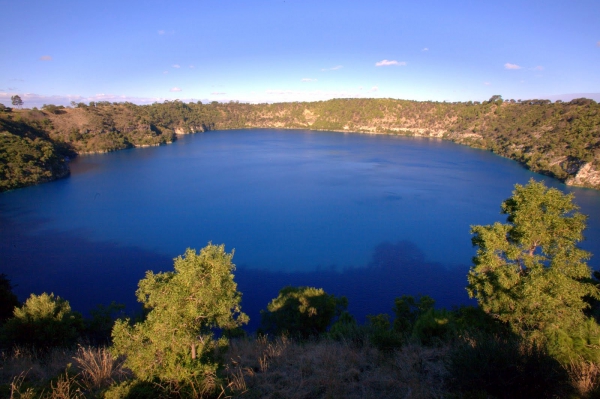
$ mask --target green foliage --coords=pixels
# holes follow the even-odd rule
[[[400,298],[396,298],[395,301],[393,310],[395,315],[394,324],[394,329],[401,334],[410,335],[415,324],[418,318],[423,314],[434,308],[435,300],[428,296],[420,296],[417,300],[412,296],[404,295]]]
[[[42,130],[52,145],[57,146],[62,143],[78,153],[113,151],[136,146],[159,145],[173,142],[178,134],[219,129],[260,128],[276,127],[386,133],[406,135],[431,135],[478,148],[484,148],[519,162],[531,170],[553,176],[563,181],[573,178],[584,164],[589,163],[597,170],[600,166],[600,105],[592,100],[579,99],[566,103],[551,103],[547,100],[503,101],[501,95],[495,95],[489,101],[458,103],[421,102],[389,99],[338,99],[308,103],[246,104],[236,102],[207,104],[170,101],[143,106],[127,103],[92,102],[88,105],[72,103],[73,108],[65,109],[50,104],[44,106],[45,116],[23,112],[0,113],[0,124],[9,120],[14,124],[8,127],[0,126],[0,131],[23,136],[15,130],[15,122]],[[593,186],[594,182],[570,180],[580,185]],[[45,180],[31,180],[20,185],[34,184]]]
[[[428,346],[444,342],[455,335],[455,326],[452,313],[444,309],[437,310],[432,308],[419,316],[414,325],[412,336],[423,344]]]
[[[13,286],[11,285],[10,281],[5,274],[1,273],[0,276],[0,325],[9,318],[13,316],[14,308],[20,305],[20,303],[16,295],[12,291]]]
[[[292,287],[288,286],[281,289],[278,296],[269,303],[266,310],[261,311],[261,333],[286,334],[306,338],[324,333],[335,317],[339,316],[346,308],[348,303],[346,298],[327,294],[324,290],[311,287]]]
[[[400,333],[391,328],[391,325],[388,314],[380,314],[378,315],[368,315],[366,329],[370,343],[375,347],[381,351],[388,352],[401,348],[405,337]]]
[[[58,346],[67,347],[75,345],[77,339],[83,327],[81,315],[72,311],[69,302],[53,294],[44,293],[39,295],[32,294],[21,307],[15,308],[13,317],[6,322],[2,329],[4,340],[11,344],[30,346],[42,350]]]
[[[112,328],[117,317],[124,310],[125,306],[122,304],[118,304],[114,301],[109,305],[107,306],[99,304],[96,308],[90,311],[91,319],[84,319],[85,325],[85,334],[92,344],[97,345],[106,344],[110,342]]]
[[[452,310],[453,317],[455,326],[458,334],[467,334],[476,332],[488,334],[492,335],[505,336],[509,335],[510,331],[508,324],[501,322],[490,315],[477,306],[461,306]]]
[[[587,296],[599,297],[598,288],[590,282],[591,271],[586,262],[590,254],[577,247],[585,227],[585,216],[579,213],[572,201],[572,195],[566,195],[555,189],[549,189],[543,184],[531,180],[526,186],[516,185],[513,196],[502,203],[502,213],[508,214],[507,223],[472,227],[473,245],[477,247],[477,255],[473,258],[474,264],[468,274],[468,291],[470,296],[476,298],[483,310],[499,320],[508,323],[516,333],[533,338],[558,330],[572,331],[585,321],[584,310],[590,305],[583,299]]]
[[[345,341],[360,347],[363,346],[366,341],[366,333],[365,329],[358,325],[355,318],[347,311],[343,311],[335,322],[331,326],[327,334],[328,337],[336,341]]]
[[[448,384],[451,390],[460,392],[467,397],[520,398],[544,398],[567,397],[572,390],[569,384],[569,377],[565,369],[541,347],[521,340],[517,337],[501,337],[485,334],[479,334],[463,339],[453,346],[446,358],[446,367],[449,373]]]
[[[13,106],[16,106],[20,108],[23,104],[23,101],[19,95],[14,95],[12,96],[11,97],[11,102]]]
[[[225,342],[213,340],[213,328],[232,329],[246,323],[249,319],[240,309],[241,294],[237,290],[233,274],[235,267],[231,261],[234,254],[225,253],[224,245],[217,246],[210,244],[197,253],[192,249],[188,249],[184,255],[175,259],[173,272],[155,274],[149,270],[140,282],[136,295],[149,311],[145,320],[130,326],[129,320],[118,320],[113,327],[112,335],[115,354],[127,355],[126,366],[133,370],[137,377],[145,381],[152,381],[157,378],[175,383],[184,382],[187,387],[214,373],[218,365],[213,355]]]

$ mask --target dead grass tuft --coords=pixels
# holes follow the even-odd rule
[[[600,388],[600,366],[594,363],[582,360],[580,361],[572,361],[570,365],[566,367],[570,377],[571,383],[581,397],[588,397],[593,392]]]
[[[74,359],[80,371],[82,381],[86,388],[91,390],[104,388],[110,386],[112,383],[121,381],[128,377],[128,375],[123,368],[124,358],[114,358],[108,349],[104,347],[99,348],[85,347],[80,346]]]

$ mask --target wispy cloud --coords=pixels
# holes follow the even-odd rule
[[[39,60],[44,61],[51,61],[53,60],[52,56],[48,55],[44,55],[40,57]]]
[[[597,47],[600,47],[600,42],[599,40],[596,44]]]
[[[214,95],[226,95],[226,93],[224,92],[212,92],[209,94]]]
[[[318,79],[310,78],[302,78],[301,81],[304,82],[316,82],[317,80]]]
[[[542,66],[535,66],[537,67],[530,68],[530,70],[537,71],[543,71],[544,69],[544,67]]]
[[[173,64],[172,67],[178,69],[180,68],[180,65],[178,64]]]
[[[167,74],[170,72],[166,70],[162,72],[164,73],[162,74]]]
[[[373,92],[377,92],[379,90],[378,86],[374,86],[368,91]]]
[[[193,65],[189,65],[190,70],[191,69],[194,69],[196,67]]]
[[[420,51],[425,52],[430,50],[426,47],[424,48]]]
[[[487,86],[490,86],[492,84],[489,82],[484,82],[483,84]]]
[[[517,70],[522,69],[522,67],[516,64],[506,63],[505,62],[504,67],[505,69],[512,70]]]
[[[174,87],[170,89],[170,92],[181,92],[182,90],[183,89],[176,87]]]
[[[380,61],[375,64],[375,66],[379,67],[384,66],[406,66],[407,64],[406,62],[402,61],[401,62],[394,60],[389,60],[385,59],[381,61]]]
[[[338,70],[344,67],[342,65],[338,65],[330,68],[324,68],[320,70],[322,71],[331,71]]]
[[[165,30],[158,30],[158,34],[160,35],[164,35],[166,33]]]

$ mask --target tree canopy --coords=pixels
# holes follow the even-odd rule
[[[223,245],[214,245],[210,244],[197,253],[192,249],[187,249],[184,255],[174,259],[174,271],[155,274],[151,271],[147,272],[145,278],[140,281],[136,296],[148,311],[146,319],[133,325],[127,320],[118,320],[115,324],[112,334],[115,352],[127,356],[127,367],[131,368],[141,380],[150,380],[159,377],[165,380],[178,381],[200,378],[207,372],[215,371],[215,367],[209,356],[215,345],[212,332],[213,328],[232,329],[248,322],[248,318],[240,309],[241,296],[233,279],[235,266],[232,262],[233,253],[226,253]]]
[[[339,317],[348,304],[346,297],[338,297],[326,293],[323,289],[311,287],[293,287],[289,286],[281,289],[278,296],[269,303],[266,310],[261,311],[262,318],[261,323],[261,332],[279,334],[284,333],[305,338],[318,335],[325,332],[335,317]]]
[[[586,262],[591,255],[576,245],[583,239],[586,217],[579,212],[571,194],[567,195],[556,189],[546,187],[543,183],[532,180],[525,186],[516,185],[512,196],[502,203],[502,213],[507,215],[507,223],[471,227],[473,245],[478,249],[468,276],[468,294],[477,299],[482,309],[496,318],[509,324],[514,331],[525,336],[534,337],[560,330],[572,331],[584,322],[586,318],[583,311],[590,305],[584,300],[586,296],[599,298],[599,289],[590,281],[591,271]]]
[[[81,314],[72,311],[68,301],[52,294],[44,293],[40,295],[32,294],[22,306],[14,308],[14,316],[7,321],[3,327],[3,337],[9,342],[21,345],[32,346],[42,350],[57,346],[73,346],[83,327]]]

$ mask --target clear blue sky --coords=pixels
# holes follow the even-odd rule
[[[522,1],[331,1],[293,0],[261,1],[239,0],[205,1],[35,1],[2,1],[0,32],[0,101],[9,106],[11,95],[19,94],[30,108],[44,103],[67,104],[71,101],[130,101],[141,104],[168,99],[255,102],[310,101],[342,97],[380,97],[419,100],[455,101],[484,100],[498,93],[506,99],[557,98],[581,93],[600,100],[600,1]]]

